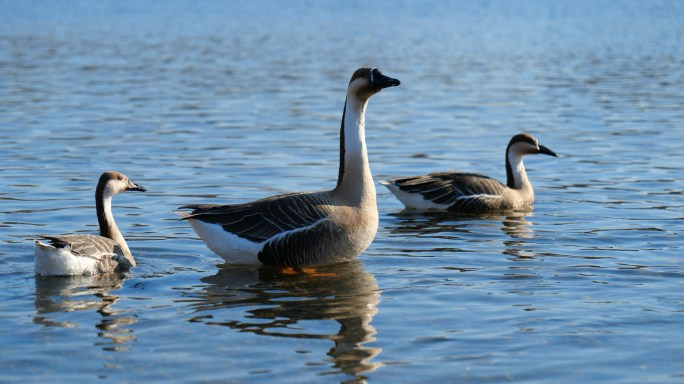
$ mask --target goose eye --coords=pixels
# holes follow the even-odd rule
[[[121,181],[122,180],[122,176],[118,175],[120,176],[117,176],[117,180]]]

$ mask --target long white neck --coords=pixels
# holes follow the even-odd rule
[[[365,111],[369,99],[360,100],[356,97],[348,95],[345,105],[341,130],[340,157],[340,168],[337,185],[335,191],[352,204],[357,205],[371,204],[375,206],[376,192],[369,165],[365,139]]]
[[[507,186],[511,188],[518,189],[532,189],[532,187],[527,176],[526,170],[523,163],[523,156],[510,152],[507,156]]]
[[[124,254],[127,258],[132,259],[131,253],[123,236],[117,226],[113,217],[111,205],[112,195],[105,190],[101,195],[96,196],[96,203],[97,213],[100,231],[101,236],[109,238],[113,240],[121,247]]]

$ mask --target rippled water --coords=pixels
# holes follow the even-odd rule
[[[676,1],[374,2],[292,1],[170,2],[0,1],[0,330],[0,381],[57,381],[342,382],[679,382],[684,376],[683,220],[684,120],[684,6]],[[452,169],[475,171],[504,179],[503,150],[511,135],[528,130],[562,158],[534,157],[525,161],[538,198],[531,214],[467,216],[408,212],[382,187],[377,188],[381,225],[374,244],[353,264],[322,267],[316,275],[287,275],[276,269],[225,266],[172,211],[181,204],[207,202],[241,202],[282,192],[331,188],[337,175],[339,125],[347,81],[356,67],[371,65],[402,81],[401,87],[384,90],[369,102],[366,140],[375,179]],[[33,238],[40,233],[97,232],[93,196],[97,176],[106,169],[122,170],[150,192],[123,194],[114,199],[114,213],[140,265],[123,279],[104,277],[46,278],[33,275]]]

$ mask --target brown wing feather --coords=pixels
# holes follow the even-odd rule
[[[122,272],[127,270],[132,267],[131,263],[126,258],[122,249],[114,240],[102,236],[85,234],[77,234],[75,235],[41,235],[40,237],[49,241],[52,246],[56,248],[65,248],[69,247],[70,252],[76,256],[93,258],[99,260],[98,269],[102,272],[108,272],[113,271]]]
[[[258,255],[259,260],[264,264],[273,265],[284,265],[296,267],[303,266],[310,266],[324,264],[336,260],[339,255],[335,253],[339,249],[339,244],[345,242],[344,234],[335,230],[329,220],[322,220],[306,228],[291,232],[266,242],[264,246]]]
[[[421,194],[425,199],[441,205],[449,205],[451,209],[457,210],[466,209],[472,209],[501,196],[506,189],[505,185],[494,179],[480,174],[451,172],[441,172],[426,175],[395,179],[390,181],[404,192]]]
[[[314,192],[279,195],[243,204],[227,205],[189,205],[180,208],[189,208],[194,210],[182,219],[197,219],[208,223],[219,224],[226,231],[255,242],[262,242],[284,232],[299,228],[306,227],[330,216],[330,204],[324,192]]]

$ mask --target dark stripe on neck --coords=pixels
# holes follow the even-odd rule
[[[107,183],[98,183],[95,194],[97,215],[99,226],[101,236],[106,237],[112,239],[112,233],[110,229],[110,224],[106,217],[104,203],[104,190]]]
[[[340,135],[340,157],[338,177],[337,183],[336,187],[341,187],[345,172],[345,159],[346,155],[345,144],[345,121],[347,100],[346,98],[345,101],[342,118],[341,124]]]
[[[509,151],[511,146],[510,142],[506,149],[505,162],[506,165],[507,183],[506,183],[509,188],[514,188],[516,187],[512,167],[510,163],[509,156]]]

